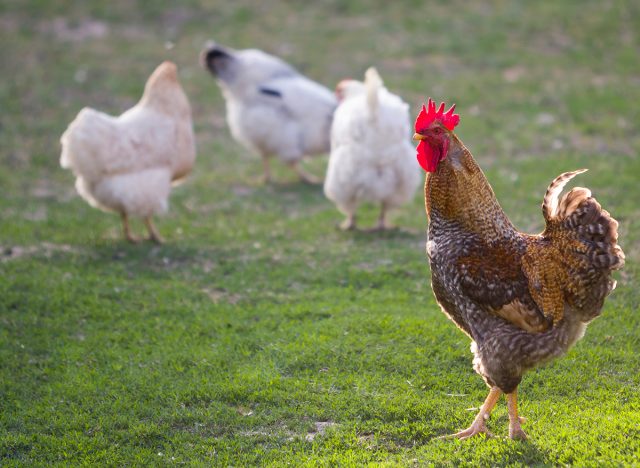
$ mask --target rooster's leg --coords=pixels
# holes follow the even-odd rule
[[[128,241],[132,243],[136,243],[140,242],[140,239],[134,236],[131,231],[129,223],[128,216],[124,211],[122,214],[121,212],[121,217],[123,226],[123,230],[125,237]]]
[[[517,407],[517,390],[515,390],[511,393],[506,395],[509,419],[509,438],[514,439],[526,440],[528,435],[524,432],[521,427],[521,423],[524,419],[518,416]]]
[[[151,216],[147,216],[144,220],[146,226],[149,233],[149,240],[151,240],[156,243],[160,244],[164,242],[164,239],[161,237],[154,224]]]
[[[305,171],[300,165],[298,161],[290,163],[290,167],[293,169],[303,182],[310,184],[320,184],[323,182],[321,178],[319,178]]]
[[[443,438],[454,438],[465,439],[482,433],[490,437],[491,435],[486,426],[486,421],[502,393],[500,389],[496,387],[492,387],[482,407],[470,427],[457,433],[446,436]]]

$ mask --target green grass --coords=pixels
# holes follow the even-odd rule
[[[7,0],[0,7],[2,79],[0,83],[0,345],[0,464],[8,466],[63,464],[113,465],[170,464],[293,466],[430,465],[632,465],[640,459],[639,261],[640,257],[640,107],[640,5],[636,1],[534,2],[517,1],[441,2],[287,1],[181,2],[59,2]],[[341,233],[334,228],[342,217],[317,188],[298,184],[287,170],[277,167],[278,184],[262,187],[253,182],[262,166],[230,138],[224,120],[224,104],[217,86],[197,64],[198,51],[208,38],[240,48],[258,46],[281,56],[328,87],[375,64],[391,90],[400,94],[415,108],[428,96],[457,103],[462,119],[458,132],[486,172],[504,208],[517,226],[533,232],[543,226],[539,207],[546,185],[560,172],[586,166],[592,170],[578,178],[618,220],[627,264],[603,313],[568,356],[527,375],[519,389],[529,442],[506,440],[507,414],[502,401],[488,425],[498,437],[460,442],[434,439],[469,425],[487,391],[472,369],[468,341],[441,313],[431,293],[424,249],[426,223],[421,193],[394,217],[403,230],[384,234]],[[173,191],[170,212],[157,223],[168,244],[131,246],[121,241],[119,218],[92,209],[75,194],[72,175],[59,168],[59,136],[85,104],[116,114],[136,102],[149,72],[164,58],[175,61],[193,106],[198,146],[197,166],[187,183]],[[327,158],[307,162],[309,170],[321,175]],[[363,222],[374,223],[375,208],[364,208]]]

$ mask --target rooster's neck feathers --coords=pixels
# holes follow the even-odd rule
[[[489,241],[514,236],[517,232],[499,204],[487,179],[470,152],[459,139],[456,135],[452,133],[449,151],[447,156],[439,165],[435,172],[427,174],[425,186],[425,199],[427,210],[427,214],[432,222],[436,218],[456,222]]]

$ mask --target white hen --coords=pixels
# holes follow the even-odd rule
[[[168,210],[168,198],[171,187],[186,177],[191,170],[196,157],[190,105],[178,79],[176,66],[170,62],[163,62],[147,80],[142,98],[136,105],[118,117],[114,117],[90,108],[83,108],[61,137],[62,151],[60,162],[62,167],[72,170],[76,177],[76,188],[79,194],[93,206],[106,211],[114,211],[121,214],[125,237],[132,242],[138,241],[130,231],[128,216],[142,217],[145,221],[151,240],[158,242],[162,240],[152,221],[152,216]]]
[[[291,66],[280,59],[256,49],[236,50],[216,44],[211,44],[201,54],[202,63],[216,78],[226,100],[227,120],[233,138],[249,150],[263,157],[265,182],[270,180],[269,158],[275,156],[288,165],[306,182],[318,183],[319,179],[305,172],[298,164],[303,157],[329,152],[330,144],[330,127],[337,100],[330,90],[300,74]]]
[[[420,174],[415,160],[414,149],[410,142],[410,129],[408,105],[397,96],[388,92],[374,67],[365,73],[365,82],[345,80],[338,84],[335,90],[341,101],[335,113],[331,133],[331,151],[324,188],[325,193],[347,217],[340,227],[344,229],[354,229],[356,225],[356,209],[363,202],[381,203],[381,210],[376,229],[388,229],[386,218],[387,211],[411,200],[420,181]]]

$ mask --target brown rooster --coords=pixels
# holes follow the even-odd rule
[[[429,223],[427,249],[432,275],[432,287],[437,300],[446,315],[473,340],[474,367],[491,389],[472,426],[451,436],[462,439],[482,433],[489,435],[485,422],[502,393],[506,393],[509,418],[509,437],[526,439],[517,410],[516,391],[524,372],[563,354],[582,337],[589,322],[600,314],[605,297],[616,287],[610,273],[624,265],[624,253],[617,244],[617,223],[592,196],[588,189],[577,187],[560,197],[560,193],[569,180],[585,170],[564,173],[552,181],[541,205],[547,228],[538,236],[518,232],[500,206],[489,183],[469,151],[452,131],[460,120],[453,107],[445,112],[443,102],[437,111],[435,103],[429,100],[428,109],[423,106],[416,122],[414,139],[418,140],[418,161],[426,172],[425,201]]]

